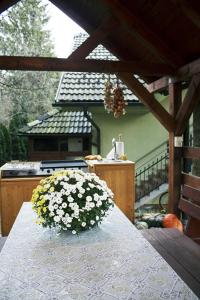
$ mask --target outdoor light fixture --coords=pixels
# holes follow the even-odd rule
[[[183,136],[175,136],[174,139],[174,147],[182,147],[183,145]]]

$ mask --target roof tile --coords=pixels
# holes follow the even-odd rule
[[[104,84],[108,77],[108,74],[102,73],[71,72],[67,72],[62,74],[60,85],[59,83],[59,88],[55,102],[57,103],[72,102],[84,102],[86,101],[103,103],[104,99]],[[110,53],[106,48],[101,45],[99,45],[88,55],[87,59],[118,60],[115,56]],[[119,80],[119,84],[123,87],[123,92],[125,100],[132,102],[139,102],[138,98]],[[89,35],[82,33],[74,36],[74,42],[73,51],[83,43]],[[114,85],[117,83],[117,76],[111,73],[110,78]]]
[[[41,121],[36,120],[30,123],[26,126],[21,129],[20,129],[19,133],[21,133],[26,135],[51,134],[62,134],[67,133],[72,134],[79,133],[90,134],[92,131],[92,126],[91,124],[84,115],[84,111],[63,111],[55,110],[52,112],[47,113],[44,115],[37,118]],[[91,114],[90,112],[90,116],[91,118]]]

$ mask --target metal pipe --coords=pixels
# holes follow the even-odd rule
[[[100,146],[101,138],[100,133],[100,129],[96,123],[94,121],[89,115],[88,112],[87,107],[83,106],[85,107],[83,107],[84,115],[87,119],[92,125],[96,130],[97,134],[97,144],[96,142],[97,150],[97,154],[100,154],[101,152]]]

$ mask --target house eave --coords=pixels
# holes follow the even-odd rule
[[[85,107],[103,107],[103,102],[94,102],[90,101],[78,102],[77,101],[73,102],[66,102],[62,101],[64,102],[55,102],[51,105],[54,107]],[[128,106],[135,107],[144,107],[144,104],[140,102],[128,102]]]

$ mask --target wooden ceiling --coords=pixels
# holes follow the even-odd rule
[[[200,50],[200,1],[192,0],[170,0],[166,1],[160,0],[136,0],[132,1],[122,0],[66,0],[50,0],[54,4],[70,17],[91,35],[98,29],[105,31],[98,36],[101,43],[103,44],[122,61],[130,61],[139,63],[142,69],[150,67],[155,63],[155,75],[150,72],[149,76],[144,72],[145,79],[149,83],[156,80],[162,75],[168,75],[169,69],[172,72],[185,65],[199,58]],[[0,13],[19,1],[13,0],[4,0],[0,2]],[[136,67],[136,73],[142,74],[143,70],[139,73]],[[158,66],[160,66],[160,73]]]
[[[151,93],[162,89],[168,87],[169,82],[191,81],[191,77],[196,76],[192,81],[190,86],[190,90],[199,86],[200,60],[200,1],[192,0],[116,0],[50,0],[60,9],[84,29],[89,33],[89,38],[73,53],[67,59],[30,57],[13,57],[0,56],[0,69],[32,70],[51,71],[55,70],[64,71],[76,71],[112,73],[116,73],[149,109],[168,131],[173,131],[177,126],[177,120],[168,113],[160,104]],[[104,45],[109,51],[119,58],[119,62],[113,61],[105,61],[85,60],[85,57],[100,43]],[[17,0],[2,0],[0,3],[0,13],[7,9],[12,5],[18,2]],[[147,89],[132,75],[135,74],[141,76],[148,84]],[[183,112],[183,108],[177,116],[177,118],[185,114],[186,110],[186,104]],[[188,98],[193,100],[193,91],[189,92],[192,96]],[[184,100],[190,106],[190,100]],[[179,126],[186,121],[182,120]]]

